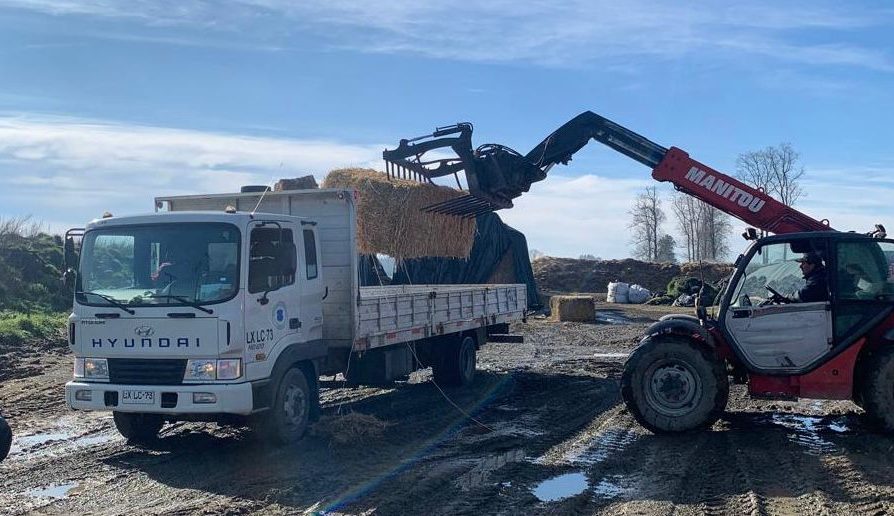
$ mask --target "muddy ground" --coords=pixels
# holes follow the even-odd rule
[[[448,403],[423,371],[391,389],[345,389],[334,378],[324,382],[324,424],[297,446],[283,449],[266,448],[246,429],[194,423],[168,425],[152,450],[129,446],[116,434],[109,414],[71,412],[63,406],[62,385],[70,376],[70,357],[48,353],[27,377],[12,373],[0,386],[0,405],[17,435],[10,458],[0,465],[0,514],[300,513],[399,514],[875,514],[894,513],[894,438],[867,429],[856,406],[842,402],[764,402],[745,399],[741,388],[735,387],[727,413],[710,431],[682,436],[654,436],[640,428],[619,402],[618,381],[623,361],[648,323],[669,310],[663,306],[602,311],[614,324],[554,323],[535,318],[514,328],[526,336],[525,344],[489,344],[480,351],[478,377],[472,388],[446,393],[461,410]],[[357,426],[365,421],[380,422],[366,435]]]

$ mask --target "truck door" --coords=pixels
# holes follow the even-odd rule
[[[735,280],[732,299],[724,317],[725,328],[741,356],[757,370],[791,372],[806,368],[831,350],[833,343],[833,332],[831,304],[827,285],[823,298],[787,303],[775,302],[766,287],[769,286],[783,295],[794,300],[805,283],[798,260],[804,253],[793,251],[792,242],[775,241],[756,248],[742,271]],[[802,240],[794,246],[800,250],[805,246],[829,263],[824,241],[820,239]]]
[[[245,321],[246,363],[265,361],[276,343],[287,339],[289,343],[305,341],[300,320],[301,296],[301,282],[296,280],[298,271],[298,255],[296,241],[300,239],[300,234],[294,223],[274,221],[258,221],[249,226],[247,269],[245,274],[247,291],[244,311]]]

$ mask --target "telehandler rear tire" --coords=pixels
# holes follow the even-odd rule
[[[862,391],[860,395],[862,405],[869,419],[883,430],[889,432],[894,432],[894,347],[888,347],[875,352],[864,370],[866,375],[862,380]]]
[[[128,443],[135,444],[148,444],[157,440],[159,432],[164,424],[164,420],[161,415],[156,414],[117,412],[113,412],[113,418],[116,428],[121,435],[127,439]]]
[[[638,347],[627,361],[622,377],[621,386],[622,397],[631,413],[640,424],[654,433],[671,433],[691,431],[710,427],[722,414],[728,402],[729,384],[723,362],[719,360],[705,347],[682,338],[665,337],[649,340]]]

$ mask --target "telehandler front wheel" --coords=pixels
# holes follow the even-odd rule
[[[686,339],[665,337],[647,341],[634,351],[625,365],[621,385],[621,394],[630,412],[641,425],[655,433],[683,432],[710,427],[724,411],[728,401],[729,385],[723,362],[719,360],[707,349]]]
[[[862,379],[860,396],[862,405],[869,419],[883,430],[890,432],[894,431],[894,348],[887,348],[875,352],[864,370],[866,376]]]

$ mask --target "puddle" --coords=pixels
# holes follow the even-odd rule
[[[55,427],[46,432],[14,437],[9,456],[12,460],[19,456],[27,456],[34,457],[67,450],[107,443],[115,439],[117,434],[110,430],[97,433],[93,432],[85,433],[76,432],[75,425],[69,422],[60,420]]]
[[[599,358],[626,358],[631,354],[627,353],[595,353],[591,356]]]
[[[829,424],[829,429],[837,433],[846,433],[851,431],[851,430],[844,421],[837,421]]]
[[[46,487],[32,489],[26,492],[27,495],[35,498],[50,499],[54,500],[68,497],[70,492],[80,484],[76,483],[69,483],[67,484],[52,484]]]
[[[488,457],[481,460],[467,472],[459,477],[456,482],[462,490],[467,491],[480,486],[487,484],[488,477],[494,472],[509,463],[523,461],[525,458],[525,451],[521,449],[517,449],[508,451],[504,453]]]
[[[794,431],[793,437],[796,442],[806,447],[808,453],[817,454],[823,454],[832,452],[836,450],[836,446],[819,435],[819,431],[822,425],[821,418],[813,416],[805,416],[789,414],[775,414],[770,418],[773,423]]]
[[[595,317],[595,323],[599,324],[622,325],[626,325],[631,323],[630,319],[624,316],[606,312],[597,311]]]
[[[12,449],[12,453],[19,449],[29,448],[47,443],[53,441],[69,440],[74,435],[66,433],[56,432],[54,433],[49,433],[29,435],[18,437],[14,437],[14,443]]]
[[[581,472],[574,472],[565,474],[543,481],[533,490],[533,494],[540,500],[546,502],[559,500],[582,493],[590,486],[585,475]]]

